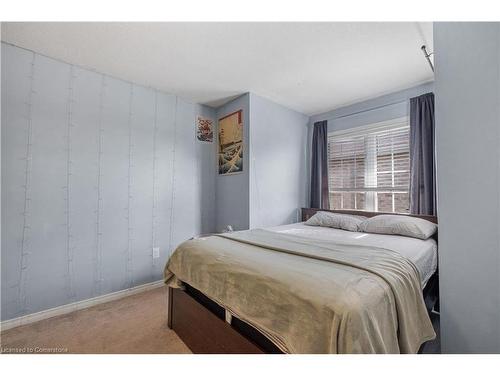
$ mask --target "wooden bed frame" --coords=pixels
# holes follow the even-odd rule
[[[247,354],[282,353],[282,351],[265,336],[256,329],[235,317],[231,317],[226,313],[225,309],[197,290],[189,285],[185,284],[185,290],[168,287],[168,327],[174,330],[177,334],[192,351],[197,354]],[[424,297],[428,313],[439,308],[438,281],[438,275],[437,270],[427,284],[424,290]],[[385,213],[362,211],[330,210],[324,210],[309,208],[302,208],[301,213],[303,222],[319,211],[326,211],[371,217]],[[434,216],[415,215],[410,215],[436,223],[438,219]]]

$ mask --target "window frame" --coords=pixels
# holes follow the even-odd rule
[[[365,193],[365,209],[351,208],[343,208],[343,196],[341,195],[341,209],[352,210],[399,213],[395,209],[395,194],[408,194],[409,200],[410,186],[410,181],[408,181],[408,188],[394,187],[377,187],[377,155],[376,134],[388,130],[395,130],[399,128],[407,128],[409,133],[409,116],[405,116],[394,119],[355,127],[343,130],[330,131],[327,135],[329,144],[331,136],[340,139],[354,137],[364,137],[365,146],[364,163],[364,175],[365,187],[333,188],[329,185],[329,199],[331,199],[332,194],[345,192],[356,193],[356,192]],[[379,211],[378,204],[377,193],[388,193],[392,194],[392,211]],[[394,161],[394,153],[391,153],[391,174],[393,181],[395,176]],[[408,159],[410,159],[410,148],[408,144]],[[328,163],[330,163],[330,155],[328,151]],[[373,142],[371,146],[366,143]],[[357,198],[354,193],[355,203]]]

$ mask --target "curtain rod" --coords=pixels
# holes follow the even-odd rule
[[[404,99],[400,100],[386,104],[381,105],[362,110],[355,112],[339,116],[329,117],[324,120],[330,121],[331,120],[336,120],[367,112],[375,110],[394,105],[404,103],[408,101],[408,97]]]
[[[430,58],[430,57],[433,53],[434,52],[429,53],[427,52],[426,47],[427,46],[423,45],[422,44],[421,49],[432,71],[434,72],[434,67],[432,62]]]

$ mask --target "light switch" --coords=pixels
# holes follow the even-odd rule
[[[160,254],[160,248],[158,247],[153,247],[153,258],[159,258]]]

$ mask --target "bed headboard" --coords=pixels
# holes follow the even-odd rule
[[[377,212],[357,210],[329,210],[314,208],[302,208],[301,211],[302,221],[306,221],[318,211],[323,211],[354,215],[359,215],[369,217],[388,214],[395,215],[411,216],[427,220],[436,224],[438,223],[436,216],[427,215],[405,214],[401,214],[382,212]]]

